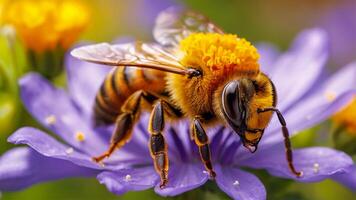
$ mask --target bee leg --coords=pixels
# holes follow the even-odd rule
[[[133,120],[134,122],[133,115],[130,113],[122,113],[117,119],[115,129],[111,139],[109,149],[103,154],[97,157],[92,158],[96,162],[100,162],[104,159],[108,157],[113,153],[115,149],[122,147],[131,137],[132,132]]]
[[[150,116],[149,123],[148,132],[151,134],[149,144],[152,159],[153,159],[156,172],[160,175],[161,182],[160,184],[160,188],[164,188],[168,181],[168,174],[169,164],[167,150],[167,145],[164,138],[162,134],[164,127],[164,107],[165,101],[159,100],[154,106]]]
[[[284,139],[284,141],[286,152],[286,157],[288,164],[289,167],[292,173],[296,175],[297,177],[301,177],[302,176],[302,172],[300,172],[296,171],[296,170],[293,163],[293,156],[290,139],[289,138],[289,132],[286,126],[286,124],[285,120],[283,116],[279,110],[273,107],[268,107],[270,108],[257,109],[257,112],[260,113],[270,111],[272,111],[276,113],[280,123],[282,127],[282,131]]]
[[[193,119],[192,126],[191,125],[192,129],[191,132],[195,142],[198,146],[201,159],[204,164],[205,168],[207,169],[209,173],[211,178],[215,178],[216,174],[213,169],[213,167],[211,161],[211,157],[209,145],[209,141],[208,137],[201,124],[198,118],[197,117]]]
[[[125,102],[121,108],[122,114],[119,115],[116,120],[114,132],[111,139],[109,148],[106,152],[99,156],[92,159],[96,162],[99,162],[108,157],[117,149],[121,148],[123,146],[130,140],[132,133],[132,129],[134,124],[140,113],[140,104],[142,97],[148,102],[152,104],[155,99],[159,99],[157,97],[151,94],[147,93],[143,91],[137,91],[130,96]]]

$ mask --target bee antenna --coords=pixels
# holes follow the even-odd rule
[[[261,113],[265,112],[272,111],[276,113],[279,121],[282,127],[282,131],[284,139],[284,143],[286,151],[286,157],[288,164],[289,167],[292,173],[296,175],[297,177],[301,177],[302,176],[302,172],[297,172],[294,166],[293,161],[293,156],[290,139],[289,136],[289,132],[287,128],[285,120],[283,116],[280,111],[276,108],[272,107],[267,107],[269,108],[262,108],[264,109],[259,108],[257,109],[257,113]]]

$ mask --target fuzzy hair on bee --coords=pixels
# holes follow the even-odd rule
[[[216,176],[210,154],[209,137],[204,130],[218,124],[231,128],[240,139],[243,145],[252,153],[256,151],[260,140],[274,113],[276,113],[281,125],[286,149],[286,159],[291,172],[299,177],[301,173],[296,170],[293,164],[292,153],[288,130],[282,114],[277,108],[277,92],[272,82],[265,73],[260,71],[258,60],[259,56],[257,49],[248,41],[233,34],[227,34],[205,17],[195,12],[170,8],[158,15],[153,35],[158,43],[149,43],[137,42],[113,45],[105,43],[91,45],[77,48],[71,52],[73,56],[83,60],[108,66],[113,66],[113,70],[108,74],[96,96],[94,110],[95,125],[116,124],[108,150],[101,155],[93,158],[94,162],[101,162],[130,140],[133,128],[143,111],[151,112],[148,127],[150,135],[149,146],[156,172],[161,176],[161,187],[165,187],[168,182],[169,161],[164,133],[164,125],[167,120],[179,120],[187,117],[191,122],[191,136],[199,149],[201,160],[212,178]]]

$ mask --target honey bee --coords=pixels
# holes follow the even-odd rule
[[[150,134],[149,145],[151,155],[155,168],[161,179],[161,189],[167,184],[169,165],[166,142],[163,133],[166,118],[173,120],[178,120],[184,117],[191,119],[191,138],[197,144],[202,162],[212,178],[216,177],[211,160],[208,136],[204,129],[219,124],[229,126],[239,137],[245,147],[252,153],[256,151],[260,140],[274,113],[278,116],[282,129],[286,151],[286,158],[291,172],[298,177],[302,174],[296,170],[293,164],[291,147],[288,130],[284,119],[280,111],[276,108],[277,100],[276,90],[272,81],[259,68],[258,60],[259,56],[256,48],[244,39],[232,34],[226,34],[218,26],[214,24],[204,16],[191,11],[174,8],[169,8],[159,14],[154,29],[154,36],[158,43],[149,43],[137,42],[113,45],[104,43],[75,48],[71,53],[74,57],[91,62],[115,67],[107,76],[96,95],[94,113],[96,124],[115,124],[115,128],[107,151],[92,160],[99,162],[108,157],[117,149],[121,148],[130,140],[133,127],[143,110],[151,111],[148,128]]]

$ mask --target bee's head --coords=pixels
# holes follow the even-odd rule
[[[229,82],[225,85],[221,94],[221,109],[224,116],[225,120],[235,132],[239,135],[243,145],[247,148],[252,152],[257,151],[257,146],[263,134],[263,129],[253,129],[253,127],[247,127],[247,120],[249,117],[249,104],[251,101],[251,99],[255,93],[255,87],[253,83],[250,79],[240,79],[238,80],[234,80]]]

